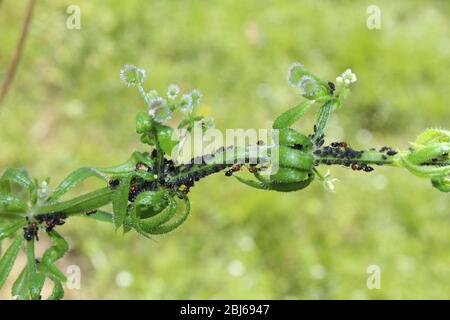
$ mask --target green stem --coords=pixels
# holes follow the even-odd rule
[[[330,156],[332,155],[322,156],[314,155],[314,159],[321,164],[342,165],[348,161],[362,164],[373,165],[377,165],[400,166],[399,163],[402,153],[398,153],[392,156],[389,156],[385,153],[373,150],[362,150],[362,155],[358,158],[342,158],[338,156]]]
[[[312,141],[316,141],[322,134],[328,122],[328,120],[331,114],[334,107],[335,100],[329,100],[329,101],[324,104],[324,105],[320,107],[320,109],[318,113],[316,125],[316,131],[313,136]]]

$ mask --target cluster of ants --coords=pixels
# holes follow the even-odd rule
[[[37,241],[39,241],[39,229],[41,224],[45,224],[45,229],[47,233],[53,230],[55,226],[59,226],[65,224],[65,220],[68,216],[64,213],[53,213],[51,214],[45,214],[37,215],[34,221],[30,221],[30,219],[26,216],[27,224],[23,229],[24,235],[25,240],[30,241],[34,238]]]

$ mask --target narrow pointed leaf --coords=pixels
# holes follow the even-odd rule
[[[128,176],[120,179],[120,185],[116,188],[112,198],[113,212],[113,219],[115,227],[118,228],[122,226],[124,222],[126,216],[128,204],[128,200],[130,185],[131,176]]]
[[[25,266],[21,272],[19,276],[14,283],[12,289],[12,295],[14,299],[19,300],[28,300],[29,298],[29,293],[28,286],[29,288],[28,282],[29,284],[28,277],[27,266]]]
[[[298,120],[302,117],[312,104],[310,101],[304,101],[298,105],[288,110],[277,117],[273,124],[273,129],[281,129],[290,127]]]
[[[21,220],[7,225],[5,226],[0,227],[0,240],[2,240],[12,235],[18,230],[25,224],[25,220]]]
[[[103,188],[75,198],[70,200],[58,203],[43,206],[36,208],[35,212],[39,214],[61,212],[68,214],[74,214],[82,212],[88,212],[106,205],[111,201],[114,190],[107,188]]]
[[[24,213],[28,211],[28,207],[26,203],[19,199],[11,195],[0,195],[0,209],[3,211],[13,212],[20,213]]]
[[[24,240],[22,236],[18,236],[10,246],[0,260],[0,288],[3,286],[13,266]]]
[[[27,189],[30,193],[35,189],[35,186],[32,180],[29,176],[25,170],[18,169],[14,168],[8,168],[4,173],[0,179],[0,181],[7,181],[16,183]]]
[[[63,195],[80,183],[90,177],[96,177],[101,179],[107,182],[107,177],[98,170],[94,168],[87,167],[83,167],[78,169],[73,172],[62,181],[55,190],[53,194],[49,198],[48,202],[53,202],[59,199]]]

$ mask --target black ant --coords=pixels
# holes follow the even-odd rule
[[[26,241],[30,241],[34,238],[37,240],[35,241],[39,241],[39,238],[38,233],[39,227],[37,222],[32,222],[27,224],[27,226],[23,228],[24,234],[24,238]]]
[[[232,176],[233,173],[241,170],[241,166],[243,165],[240,164],[236,164],[233,166],[227,171],[225,173],[226,176]]]
[[[97,210],[93,210],[85,213],[87,214],[85,215],[89,216],[93,214],[97,213]]]

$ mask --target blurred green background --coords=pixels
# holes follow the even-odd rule
[[[332,118],[328,131],[330,140],[346,139],[355,147],[392,145],[405,149],[418,133],[429,127],[450,127],[449,88],[450,55],[449,32],[450,3],[446,1],[242,1],[138,1],[38,0],[24,55],[13,85],[0,109],[0,169],[9,166],[26,167],[39,178],[52,177],[53,186],[72,170],[82,165],[105,166],[121,163],[136,149],[144,150],[133,130],[135,113],[146,108],[137,93],[120,82],[118,72],[123,64],[132,63],[148,70],[147,87],[164,92],[169,83],[176,82],[186,91],[198,86],[206,96],[201,109],[205,115],[214,115],[218,128],[267,128],[276,115],[299,101],[299,93],[286,82],[286,71],[292,62],[299,61],[325,79],[333,79],[349,66],[359,78],[345,106]],[[71,250],[59,266],[78,265],[82,269],[81,290],[66,290],[66,298],[207,299],[251,298],[300,299],[450,298],[450,197],[430,187],[429,180],[416,178],[402,169],[378,168],[372,174],[356,173],[337,167],[330,170],[339,181],[336,193],[327,193],[318,182],[302,192],[287,194],[257,191],[219,175],[206,179],[192,190],[193,213],[189,220],[178,230],[155,241],[146,240],[135,234],[123,236],[108,225],[76,218],[60,229],[70,240]],[[0,5],[0,80],[3,79],[20,31],[27,1],[4,0]],[[368,30],[366,7],[374,3],[381,8],[382,30]],[[81,30],[66,29],[67,7],[72,3],[81,7]],[[381,268],[381,290],[370,290],[366,287],[367,267],[374,264]],[[298,126],[310,130],[312,114]],[[87,183],[77,190],[82,193],[96,184]],[[10,296],[6,288],[0,292],[1,300]]]

